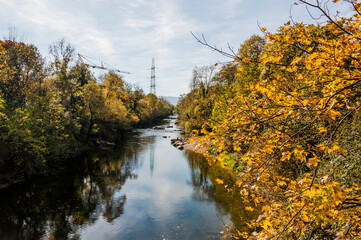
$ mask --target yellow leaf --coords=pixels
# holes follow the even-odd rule
[[[337,151],[341,148],[337,145],[334,145],[332,148],[333,151]]]
[[[242,181],[240,180],[235,183],[238,185],[239,188],[242,184]]]
[[[271,210],[271,207],[268,205],[267,205],[263,207],[262,210],[263,212],[267,212]]]
[[[278,181],[278,185],[281,186],[287,186],[287,183],[283,181]]]
[[[215,180],[218,184],[223,184],[223,180],[222,180],[218,178]]]
[[[318,157],[316,156],[312,158],[310,158],[308,159],[308,163],[312,164],[312,165],[316,166],[319,161],[320,161]]]
[[[262,223],[264,229],[267,230],[269,226],[270,228],[272,225],[270,221],[269,222],[267,218],[266,220],[263,221],[263,225]]]
[[[301,217],[304,222],[310,222],[310,221],[307,215],[306,214],[302,214]]]
[[[347,155],[346,151],[342,148],[339,149],[341,150],[339,150],[341,154],[342,154],[345,158]]]
[[[332,109],[330,110],[329,111],[329,117],[330,115],[331,119],[336,120],[337,115],[338,116],[341,116],[341,113],[338,111]]]
[[[291,153],[289,152],[283,152],[283,154],[281,155],[283,155],[281,159],[279,160],[282,161],[289,160],[291,156]]]
[[[320,133],[325,132],[327,132],[327,128],[321,127],[318,128],[318,129]]]
[[[254,208],[250,207],[246,207],[245,210],[250,211],[254,211]]]

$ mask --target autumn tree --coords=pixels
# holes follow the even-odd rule
[[[103,75],[103,79],[98,82],[86,65],[74,61],[74,55],[75,49],[62,38],[48,48],[51,55],[50,66],[46,66],[42,57],[35,46],[21,42],[8,41],[0,41],[0,174],[7,174],[13,172],[18,176],[44,174],[64,168],[70,159],[85,149],[97,145],[103,140],[115,142],[126,132],[139,125],[152,123],[172,113],[173,108],[170,104],[154,95],[145,96],[140,88],[132,90],[119,74],[109,72]]]
[[[58,91],[58,94],[64,106],[70,107],[71,98],[73,97],[77,82],[76,77],[71,70],[74,58],[75,50],[73,46],[66,42],[64,37],[53,44],[49,46],[49,52],[53,58],[51,64],[52,69],[53,73],[53,81],[54,85]]]
[[[19,107],[23,108],[27,102],[27,98],[30,94],[38,89],[44,80],[45,76],[44,62],[40,55],[40,54],[36,47],[22,43],[13,42],[8,40],[6,41],[0,41],[1,48],[2,48],[0,68],[0,90],[6,103],[9,108],[14,109]]]
[[[232,189],[242,193],[246,211],[259,213],[259,217],[249,223],[249,232],[232,232],[235,238],[245,237],[255,239],[360,239],[361,226],[360,211],[361,202],[360,193],[360,168],[356,167],[360,154],[359,149],[355,146],[361,136],[354,130],[359,128],[360,108],[360,61],[359,57],[360,43],[359,30],[361,5],[356,1],[342,1],[353,7],[353,15],[341,18],[332,18],[324,4],[319,1],[299,1],[298,3],[320,11],[328,21],[321,25],[309,25],[301,23],[287,23],[279,28],[276,33],[269,33],[263,28],[266,35],[266,41],[261,41],[262,49],[254,60],[246,55],[233,57],[238,69],[237,81],[245,80],[245,91],[239,89],[223,102],[216,100],[215,106],[222,105],[222,111],[213,111],[222,117],[203,122],[202,136],[196,141],[201,142],[208,151],[204,152],[210,163],[216,163],[227,168],[232,168],[237,174],[236,183]],[[224,182],[225,187],[229,188],[229,183]]]

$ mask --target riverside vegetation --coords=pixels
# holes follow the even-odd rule
[[[230,229],[228,234],[238,239],[361,239],[361,171],[360,167],[361,145],[361,30],[361,4],[356,0],[342,1],[334,0],[325,5],[320,1],[297,1],[294,5],[305,5],[310,9],[321,12],[326,21],[322,24],[286,23],[274,33],[267,32],[267,28],[262,28],[265,37],[253,36],[242,44],[238,52],[233,55],[215,48],[200,40],[204,44],[225,55],[233,57],[234,61],[224,65],[218,72],[215,66],[194,68],[190,92],[182,97],[176,108],[181,126],[189,133],[194,133],[196,141],[208,150],[203,152],[210,164],[216,163],[235,172],[235,180],[233,184],[224,179],[217,179],[218,183],[224,186],[230,194],[237,192],[241,193],[242,204],[251,216],[256,216],[251,220],[244,219],[248,226],[248,230]],[[337,9],[340,3],[347,4],[349,12],[343,17],[333,18],[328,9]]]
[[[34,175],[45,174],[58,171],[79,153],[91,146],[103,143],[111,145],[133,127],[149,124],[171,114],[174,106],[152,94],[145,95],[142,90],[125,82],[121,76],[112,71],[107,72],[97,81],[86,65],[74,61],[74,48],[62,39],[50,46],[51,61],[47,63],[34,45],[8,40],[0,42],[0,174],[3,181],[11,181]]]

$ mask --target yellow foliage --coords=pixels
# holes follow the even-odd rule
[[[245,210],[250,211],[254,211],[254,208],[253,208],[249,206],[245,208]]]
[[[343,240],[342,230],[347,226],[356,226],[349,230],[361,238],[357,230],[361,224],[359,207],[339,208],[357,194],[357,186],[346,192],[338,182],[318,173],[321,163],[328,165],[326,159],[336,154],[346,156],[346,151],[340,145],[333,142],[334,135],[348,115],[353,114],[360,104],[355,97],[357,91],[354,87],[360,85],[360,70],[361,54],[354,54],[361,50],[360,31],[361,18],[358,13],[353,19],[337,22],[341,26],[347,26],[347,33],[331,22],[323,26],[307,25],[300,23],[291,24],[287,23],[274,34],[270,33],[266,35],[267,40],[266,49],[262,54],[261,61],[264,71],[260,77],[248,85],[249,94],[237,93],[234,98],[223,103],[229,108],[219,122],[209,122],[213,130],[205,129],[201,131],[206,135],[197,139],[213,150],[220,162],[229,161],[229,156],[221,154],[226,150],[238,154],[237,163],[243,167],[239,174],[239,181],[234,185],[252,186],[253,199],[259,202],[259,197],[269,193],[270,204],[261,209],[270,217],[253,223],[252,226],[262,226],[264,230],[255,235],[260,238],[282,233],[286,237],[294,231],[306,231],[311,228],[322,228],[337,224],[338,238]],[[297,165],[308,170],[295,176],[290,175],[288,169]],[[245,62],[250,63],[249,59],[239,60],[238,78],[245,70]],[[244,189],[240,192],[244,196],[249,196],[249,191]],[[246,211],[255,211],[251,206],[245,206]],[[273,193],[278,196],[283,200],[271,197]],[[216,179],[217,183],[223,183],[223,180]],[[322,171],[335,171],[331,168]]]
[[[223,184],[223,180],[222,180],[218,178],[215,180],[218,184]]]
[[[227,92],[217,99],[217,106],[228,106],[221,116],[214,117],[217,121],[209,120],[208,125],[201,130],[202,136],[196,139],[209,149],[207,157],[211,163],[215,154],[219,162],[230,162],[229,153],[233,154],[235,163],[240,167],[235,185],[243,188],[240,192],[245,199],[245,210],[254,211],[250,204],[267,204],[261,209],[266,215],[250,223],[250,228],[262,227],[263,231],[252,233],[251,239],[263,239],[276,238],[293,239],[296,231],[301,237],[321,229],[337,239],[359,239],[361,230],[360,187],[357,182],[351,187],[341,185],[335,163],[339,157],[346,157],[347,153],[341,144],[336,142],[335,137],[342,126],[353,115],[360,114],[361,103],[359,97],[361,82],[361,53],[361,41],[360,37],[361,16],[357,11],[361,6],[359,1],[352,1],[355,15],[351,17],[328,22],[323,25],[308,25],[301,23],[287,23],[275,33],[266,33],[267,42],[259,62],[262,73],[251,82],[247,82],[247,92],[240,88],[232,97],[222,98]],[[238,67],[235,77],[242,79],[249,69],[246,64],[252,64],[251,58],[236,59]],[[217,179],[218,185],[224,181]],[[261,29],[266,32],[266,28]]]

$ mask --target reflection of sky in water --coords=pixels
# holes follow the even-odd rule
[[[115,198],[126,195],[126,200],[124,208],[124,213],[119,217],[110,223],[101,217],[93,224],[89,226],[84,226],[78,231],[83,239],[169,239],[219,239],[220,235],[218,234],[224,227],[219,217],[221,211],[217,211],[215,203],[195,201],[193,185],[188,184],[192,182],[190,169],[183,152],[171,146],[170,142],[170,138],[163,138],[163,136],[174,138],[178,136],[177,132],[166,131],[162,130],[153,130],[147,131],[141,130],[138,137],[134,141],[135,144],[144,144],[143,148],[135,155],[140,165],[132,172],[139,177],[135,179],[128,179],[120,191],[115,192]],[[223,216],[222,218],[225,222],[228,217]]]
[[[78,160],[82,165],[79,169],[52,179],[36,179],[12,186],[6,189],[0,189],[0,239],[115,239],[220,239],[220,230],[225,230],[221,219],[229,225],[231,218],[235,226],[239,229],[243,228],[245,216],[242,203],[233,194],[228,194],[223,185],[212,185],[216,178],[225,179],[230,176],[224,174],[222,169],[208,166],[200,156],[190,152],[180,151],[170,144],[170,139],[178,136],[179,132],[172,128],[162,130],[139,130],[135,136],[129,136],[123,146],[113,151],[98,151],[86,154]],[[169,124],[174,126],[174,120]]]

